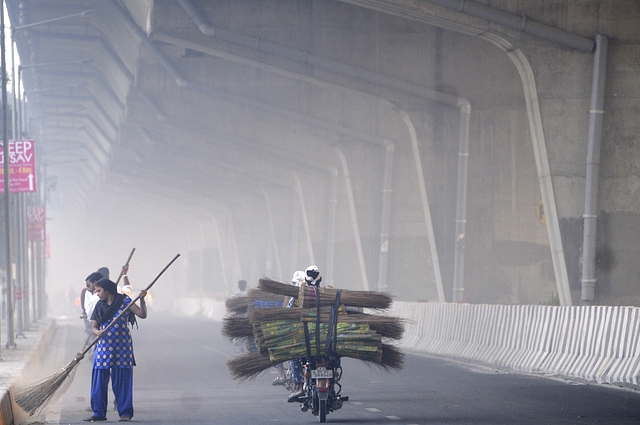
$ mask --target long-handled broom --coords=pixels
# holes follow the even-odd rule
[[[134,247],[129,255],[123,268],[129,265],[136,248]],[[86,348],[90,341],[93,334],[91,333],[90,332],[83,346],[83,351],[85,347]],[[120,274],[115,282],[117,287],[119,282],[123,275],[123,272],[121,268]]]
[[[123,275],[123,270],[125,266],[128,266],[134,253],[135,253],[136,248],[134,247],[129,255],[129,256],[125,264],[121,270],[119,275],[116,281],[115,282],[117,286],[119,282]]]
[[[62,389],[68,386],[68,377],[87,352],[100,340],[97,337],[93,342],[88,345],[82,352],[78,353],[72,361],[63,367],[61,371],[39,382],[26,387],[17,389],[14,393],[16,403],[26,412],[31,416],[49,401]],[[139,294],[134,300],[113,319],[105,329],[105,331],[111,328],[123,315],[128,313],[130,307],[140,299]],[[148,291],[168,268],[176,261],[180,254],[177,254],[162,270],[150,284],[144,289]]]

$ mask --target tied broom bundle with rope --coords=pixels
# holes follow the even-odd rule
[[[320,306],[330,306],[335,302],[338,289],[327,287],[317,287],[304,284],[297,287],[265,278],[259,280],[258,289],[267,292],[297,298],[297,306],[309,308],[315,306],[315,299],[320,297]],[[389,294],[372,291],[361,291],[341,290],[341,302],[345,305],[349,306],[383,310],[389,308],[392,303],[392,299]]]
[[[18,388],[14,391],[16,404],[31,416],[46,405],[46,404],[56,396],[64,392],[71,382],[75,373],[75,368],[80,362],[91,348],[100,340],[97,338],[92,342],[85,346],[83,350],[75,356],[73,360],[63,367],[61,371],[41,381],[26,387]],[[110,329],[120,318],[129,312],[131,306],[135,304],[140,298],[139,294],[114,318],[104,330],[106,335],[106,330]],[[180,254],[177,254],[161,271],[149,285],[145,288],[145,292],[149,290],[169,267],[176,261]]]
[[[281,307],[287,300],[283,296],[266,292],[253,288],[248,290],[246,294],[234,294],[226,299],[225,304],[227,313],[223,320],[222,335],[229,339],[234,345],[243,346],[251,350],[254,345],[253,331],[251,323],[247,319],[247,315],[255,311],[261,311]],[[236,329],[239,325],[240,329]]]
[[[297,307],[257,309],[250,311],[246,317],[228,316],[224,319],[222,333],[226,338],[256,338],[257,351],[230,360],[227,364],[233,377],[242,381],[255,378],[263,371],[286,360],[322,355],[327,348],[327,337],[332,322],[335,335],[331,348],[338,356],[358,359],[386,370],[403,368],[404,354],[387,340],[400,340],[404,332],[404,321],[400,318],[362,312],[363,308],[381,311],[388,308],[392,302],[391,295],[379,292],[339,290],[329,287],[321,288],[303,284],[299,287],[264,278],[259,280],[257,291],[295,298]],[[316,335],[320,338],[317,344]]]

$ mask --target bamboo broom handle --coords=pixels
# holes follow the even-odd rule
[[[128,257],[126,261],[125,266],[129,265],[131,259],[134,253],[136,248],[134,247]],[[90,333],[87,337],[83,346],[83,348],[88,346],[86,345],[88,344],[92,334]],[[116,282],[115,281],[117,287],[118,283],[123,275],[122,270],[121,268],[120,274]]]
[[[87,352],[98,342],[100,338],[97,338],[93,341],[66,366],[62,369],[72,368],[76,363],[79,363]],[[122,316],[128,312],[132,305],[136,303],[140,299],[140,295],[139,295],[130,302],[128,306],[119,313],[109,324],[104,330],[105,332],[113,326]],[[167,269],[176,261],[180,254],[177,254],[162,270],[156,277],[145,289],[146,292],[151,288]]]
[[[125,266],[128,266],[133,255],[136,249],[134,246],[125,264]],[[120,272],[120,273],[115,283],[116,283],[116,287],[123,275],[122,268]]]

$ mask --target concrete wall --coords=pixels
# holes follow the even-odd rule
[[[283,2],[192,2],[210,25],[284,46],[394,80],[414,89],[398,91],[333,71],[222,43],[202,35],[176,2],[155,1],[151,31],[174,34],[302,77],[296,79],[259,67],[243,66],[206,55],[192,55],[177,46],[163,46],[189,80],[260,99],[265,109],[251,108],[228,99],[214,103],[206,92],[190,94],[198,110],[185,112],[176,100],[186,91],[148,67],[154,60],[143,52],[140,63],[140,88],[160,99],[162,109],[193,129],[205,122],[234,136],[278,149],[285,157],[298,158],[314,256],[309,252],[287,159],[271,166],[259,158],[247,159],[248,169],[262,169],[285,183],[285,196],[273,196],[279,203],[275,220],[277,247],[270,240],[264,215],[262,194],[255,194],[249,203],[228,202],[241,243],[239,277],[253,281],[265,274],[284,279],[314,261],[324,270],[327,263],[329,183],[327,176],[302,164],[305,160],[340,170],[335,237],[335,285],[358,290],[364,287],[343,171],[333,146],[341,148],[348,162],[366,277],[371,288],[376,285],[380,254],[383,149],[373,139],[386,139],[395,145],[389,252],[389,290],[400,299],[436,300],[437,271],[433,261],[438,261],[446,299],[451,300],[456,237],[455,232],[459,110],[419,95],[421,88],[468,100],[471,105],[468,193],[464,282],[466,301],[476,303],[536,304],[557,302],[558,275],[554,273],[549,235],[554,231],[536,216],[542,197],[539,172],[521,75],[505,52],[487,41],[489,35],[505,40],[523,53],[532,70],[541,114],[545,161],[549,161],[554,200],[556,204],[564,263],[555,267],[567,268],[573,303],[579,303],[587,137],[593,55],[430,4],[406,1],[370,2]],[[634,1],[523,2],[504,0],[490,6],[590,38],[600,33],[610,38],[599,205],[597,304],[640,304],[635,281],[639,272],[636,245],[639,209],[636,200],[636,140],[640,11]],[[423,213],[409,132],[399,113],[406,112],[415,126],[428,196],[437,253],[432,252]],[[468,30],[464,32],[427,23],[424,17],[439,17]],[[311,127],[292,115],[270,113],[277,108],[304,115],[305,120],[325,123]],[[383,9],[392,3],[414,13],[397,17]],[[239,156],[220,151],[220,157],[228,163]]]

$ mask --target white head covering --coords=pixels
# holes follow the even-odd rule
[[[304,281],[305,275],[304,271],[298,270],[299,271],[295,271],[292,278],[292,284],[296,286],[300,286],[303,281]]]

